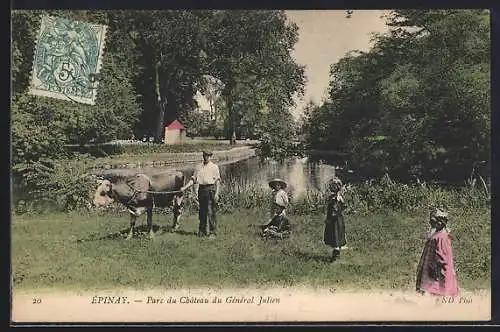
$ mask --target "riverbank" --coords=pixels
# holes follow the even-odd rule
[[[122,169],[131,170],[145,168],[164,168],[168,167],[181,168],[198,163],[201,161],[201,148],[198,152],[159,153],[132,155],[120,155],[109,157],[95,159],[92,163],[92,171],[95,172],[110,170]],[[212,160],[218,164],[231,163],[253,157],[256,155],[254,147],[245,145],[243,146],[237,146],[229,149],[221,150],[212,150],[213,154]]]
[[[291,215],[294,231],[291,238],[283,241],[261,239],[258,235],[258,226],[267,220],[266,210],[237,210],[230,214],[221,214],[218,218],[219,230],[217,239],[199,238],[195,236],[199,223],[195,214],[185,214],[182,218],[181,230],[175,233],[169,232],[172,216],[154,214],[153,219],[156,235],[152,241],[146,239],[145,216],[139,218],[136,236],[127,242],[122,236],[128,231],[129,216],[125,213],[53,214],[37,216],[12,216],[12,259],[14,286],[16,290],[49,288],[76,291],[113,289],[117,287],[140,289],[160,288],[171,289],[203,288],[208,287],[243,288],[292,287],[304,285],[317,288],[354,289],[369,291],[380,289],[395,291],[413,291],[415,271],[428,229],[426,221],[428,215],[376,214],[368,216],[353,215],[346,218],[348,249],[343,251],[340,261],[329,263],[331,249],[323,244],[323,214]],[[460,287],[472,291],[490,289],[490,223],[488,211],[475,211],[454,217],[450,226],[454,237],[453,245]]]

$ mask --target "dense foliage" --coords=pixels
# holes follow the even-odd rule
[[[217,102],[219,119],[204,127],[202,134],[230,138],[236,127],[243,123],[253,133],[261,136],[266,124],[259,120],[268,113],[288,114],[280,121],[287,124],[293,120],[287,110],[293,105],[293,96],[302,92],[304,81],[303,68],[295,63],[290,54],[297,39],[297,26],[287,21],[283,11],[136,11],[115,10],[111,11],[16,11],[12,13],[12,129],[13,171],[15,187],[23,187],[25,192],[35,192],[41,190],[58,163],[68,156],[64,145],[71,144],[99,143],[114,139],[125,139],[153,135],[156,142],[161,142],[164,125],[175,119],[186,121],[191,134],[195,134],[200,119],[192,112],[196,107],[195,96],[197,92],[222,96]],[[106,44],[96,102],[93,106],[43,97],[27,95],[37,33],[42,15],[50,15],[107,25]],[[274,143],[286,146],[291,137],[287,136],[285,141],[281,138]]]
[[[463,181],[480,162],[488,162],[490,155],[490,44],[489,12],[482,10],[397,10],[387,17],[387,22],[391,29],[387,35],[374,36],[374,46],[367,52],[352,52],[331,66],[330,99],[322,105],[309,105],[306,111],[306,120],[303,128],[309,147],[321,150],[335,150],[349,153],[348,161],[363,174],[380,176],[387,172],[399,179],[407,180],[411,178],[458,181]]]

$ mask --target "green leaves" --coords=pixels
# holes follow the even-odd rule
[[[409,65],[404,65],[400,66],[397,66],[390,76],[380,82],[381,92],[380,90],[381,102],[391,108],[396,110],[413,109],[419,92],[421,83],[413,72],[413,66]]]
[[[490,97],[490,62],[488,13],[480,10],[396,10],[388,17],[388,24],[394,28],[390,33],[373,38],[375,43],[370,52],[349,54],[331,67],[330,101],[310,113],[309,120],[309,144],[319,149],[327,147],[351,152],[351,163],[363,169],[388,171],[401,178],[408,178],[408,173],[418,170],[420,178],[438,176],[442,179],[461,180],[466,177],[475,161],[489,159]],[[386,136],[391,139],[367,143],[365,137]],[[328,128],[321,128],[325,122]]]
[[[292,141],[297,137],[292,118],[292,115],[287,111],[271,109],[270,112],[262,115],[259,127],[257,133],[260,138],[260,142],[258,146],[257,154],[262,158],[270,157],[278,161],[283,161],[289,157],[296,156],[298,152],[296,148],[292,145]]]
[[[287,23],[285,14],[280,11],[220,11],[214,13],[211,22],[211,28],[207,33],[208,42],[206,47],[207,69],[212,75],[225,84],[222,93],[228,113],[230,131],[243,121],[253,125],[255,130],[259,124],[257,119],[270,107],[280,111],[293,105],[293,95],[303,91],[304,79],[303,68],[297,65],[292,58],[290,52],[297,40],[297,26]]]

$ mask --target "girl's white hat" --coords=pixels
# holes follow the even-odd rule
[[[448,220],[448,213],[438,208],[431,212],[430,217],[430,218],[434,218],[444,220]]]

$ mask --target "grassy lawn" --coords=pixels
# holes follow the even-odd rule
[[[240,211],[233,214],[219,216],[219,236],[216,240],[196,237],[197,218],[194,214],[183,216],[182,233],[169,233],[166,228],[171,224],[171,215],[154,215],[154,223],[159,229],[154,240],[150,241],[139,235],[129,241],[107,235],[127,230],[129,220],[127,215],[96,214],[84,215],[55,214],[39,216],[14,216],[12,223],[12,256],[14,287],[18,289],[50,288],[87,290],[122,287],[141,289],[149,287],[173,288],[194,287],[257,287],[279,285],[296,285],[327,286],[342,289],[376,289],[413,290],[415,270],[424,241],[427,228],[426,216],[404,216],[395,214],[365,216],[346,216],[349,249],[342,252],[341,260],[334,263],[325,262],[332,251],[322,243],[323,215],[291,216],[295,227],[293,236],[285,241],[263,240],[257,236],[257,225],[265,220],[263,212]],[[454,216],[451,226],[455,239],[453,244],[460,286],[467,290],[488,289],[490,284],[490,211]],[[138,220],[138,227],[146,221],[144,216]],[[88,239],[81,242],[77,239]]]

